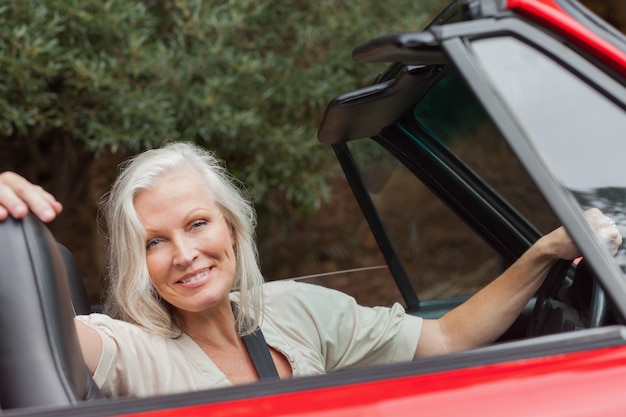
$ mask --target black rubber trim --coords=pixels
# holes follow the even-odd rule
[[[420,301],[400,260],[397,254],[382,222],[356,167],[356,165],[348,148],[345,142],[331,145],[345,174],[347,180],[368,223],[378,245],[388,265],[390,271],[401,294],[406,304],[407,310],[414,310],[418,309],[420,305]]]
[[[384,130],[375,140],[397,158],[454,212],[500,254],[512,263],[518,258],[542,235],[477,175],[444,147],[416,126],[410,128],[419,135],[419,142],[409,140],[405,132],[399,126],[392,126]]]
[[[557,4],[584,26],[622,51],[626,53],[626,36],[604,20],[599,17],[578,1],[572,0],[555,0]]]

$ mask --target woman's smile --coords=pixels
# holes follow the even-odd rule
[[[211,272],[211,268],[206,268],[199,271],[189,274],[177,281],[177,283],[187,288],[194,288],[203,284],[208,281]]]

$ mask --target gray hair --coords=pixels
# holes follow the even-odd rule
[[[262,288],[263,278],[260,271],[257,248],[255,242],[256,212],[241,183],[233,177],[212,153],[196,145],[178,142],[168,144],[161,148],[145,151],[121,164],[122,171],[104,200],[101,213],[106,221],[107,232],[109,290],[105,304],[106,312],[114,317],[137,324],[151,331],[173,338],[179,337],[182,331],[172,306],[161,298],[152,285],[146,262],[145,230],[134,207],[134,199],[140,192],[150,189],[167,173],[177,169],[194,169],[203,176],[214,200],[235,233],[236,272],[232,291],[240,291],[239,302],[235,317],[238,332],[244,335],[257,327],[262,305]]]

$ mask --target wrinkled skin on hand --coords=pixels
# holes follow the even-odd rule
[[[597,236],[600,240],[614,257],[617,252],[622,242],[622,237],[620,232],[614,221],[605,215],[597,208],[593,208],[588,210],[584,213],[584,217],[595,232]]]
[[[597,208],[593,208],[584,212],[583,215],[587,222],[610,253],[614,256],[622,242],[622,236],[614,221],[605,215]],[[572,260],[580,256],[580,252],[563,226],[561,226],[541,238],[538,244],[543,247],[543,252],[556,259]]]

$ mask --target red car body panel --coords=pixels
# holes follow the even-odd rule
[[[568,14],[553,0],[507,0],[507,8],[512,11],[555,31],[605,64],[622,76],[626,76],[626,54],[606,40],[594,33]]]
[[[435,415],[439,416],[465,415],[468,410],[479,411],[482,416],[583,416],[595,415],[623,417],[626,413],[626,395],[616,395],[616,387],[622,386],[626,380],[626,346],[616,347],[517,361],[430,374],[269,396],[180,408],[166,409],[129,415],[136,417],[193,416],[201,415],[220,416],[292,416],[322,417],[337,416],[345,417],[368,416]]]

